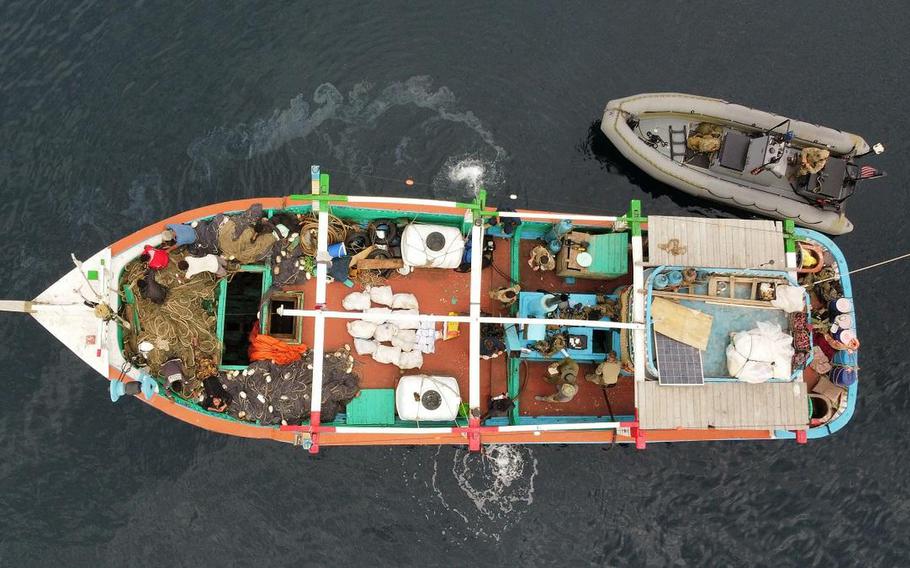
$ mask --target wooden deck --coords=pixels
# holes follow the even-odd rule
[[[709,219],[662,216],[648,216],[648,264],[703,267],[710,268],[729,268],[786,270],[783,228],[781,222],[769,220]]]
[[[740,382],[718,382],[695,386],[663,386],[654,381],[645,381],[638,384],[639,418],[642,429],[708,428],[757,429],[762,428],[796,430],[807,430],[809,421],[807,385],[801,382],[771,382],[759,384],[751,384]]]

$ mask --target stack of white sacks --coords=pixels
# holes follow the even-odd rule
[[[360,355],[371,355],[377,362],[397,365],[401,370],[421,368],[423,362],[423,354],[418,343],[418,330],[421,326],[418,320],[404,320],[384,321],[376,319],[351,321],[347,325],[348,332],[354,339],[354,349]],[[391,286],[370,287],[364,292],[355,292],[346,296],[343,301],[344,309],[350,311],[360,311],[371,314],[419,314],[418,301],[414,295],[406,293],[393,294]],[[372,304],[378,304],[383,307],[372,307]]]

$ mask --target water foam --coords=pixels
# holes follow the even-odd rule
[[[311,101],[302,93],[291,99],[288,107],[276,110],[269,116],[249,123],[218,127],[191,143],[187,151],[198,177],[212,183],[217,177],[220,169],[230,163],[250,161],[276,152],[296,141],[306,141],[305,152],[328,168],[340,168],[349,173],[374,174],[376,160],[390,157],[390,167],[425,169],[438,161],[438,156],[422,156],[415,150],[448,141],[438,132],[442,123],[467,128],[474,140],[461,141],[468,144],[475,160],[485,162],[466,166],[455,173],[451,169],[468,156],[449,157],[434,179],[433,188],[443,191],[453,184],[475,190],[482,178],[489,184],[489,168],[507,158],[507,152],[496,143],[492,134],[472,111],[459,108],[457,97],[447,86],[434,87],[429,76],[414,76],[404,81],[391,83],[380,89],[368,82],[357,83],[346,96],[332,83],[323,83],[315,89]],[[429,111],[430,115],[416,124],[410,118],[404,123],[405,133],[395,131],[403,127],[389,116],[396,110],[409,107]],[[395,146],[384,149],[374,147],[379,129],[383,140],[400,140]],[[450,172],[463,177],[450,178]],[[354,178],[363,187],[365,181]]]
[[[449,477],[439,466],[440,457],[438,452],[434,464],[431,485],[438,501],[445,511],[454,515],[464,523],[464,527],[451,527],[450,530],[467,531],[474,535],[500,540],[502,533],[517,522],[534,500],[534,481],[538,472],[538,462],[529,448],[512,445],[489,445],[481,455],[459,451],[454,453]],[[453,492],[450,488],[452,480],[461,492]],[[487,521],[478,523],[478,514]]]

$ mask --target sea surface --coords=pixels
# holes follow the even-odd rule
[[[888,150],[871,161],[890,175],[861,189],[849,205],[855,232],[836,239],[854,269],[910,251],[908,132],[909,11],[905,2],[328,2],[0,1],[0,172],[1,298],[31,299],[71,268],[70,252],[82,257],[156,220],[196,206],[239,197],[278,196],[306,189],[310,164],[321,164],[338,192],[464,199],[485,186],[495,204],[585,212],[621,213],[635,197],[650,214],[739,215],[661,186],[619,160],[597,128],[608,99],[649,91],[678,91],[709,95],[858,133]],[[910,562],[910,375],[907,316],[910,263],[904,261],[854,275],[862,367],[856,415],[848,427],[831,438],[809,442],[652,444],[645,450],[591,446],[492,448],[482,457],[452,447],[326,448],[317,458],[285,445],[223,437],[180,423],[132,399],[110,404],[106,381],[92,373],[33,320],[7,313],[0,322],[0,566],[470,566],[478,564],[608,566],[907,566]]]

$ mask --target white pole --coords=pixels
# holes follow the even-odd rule
[[[481,297],[482,259],[484,235],[483,224],[476,219],[472,227],[472,232],[470,302],[469,345],[469,405],[472,410],[480,408],[480,351]]]
[[[279,315],[295,317],[314,317],[318,314],[328,319],[339,319],[360,320],[378,322],[397,321],[446,322],[471,323],[475,321],[469,316],[457,316],[425,314],[375,313],[348,312],[327,310],[287,309],[279,306],[278,311]],[[477,322],[482,323],[488,323],[508,325],[549,325],[569,327],[586,327],[604,329],[644,329],[644,325],[635,323],[593,320],[558,319],[479,316]]]

